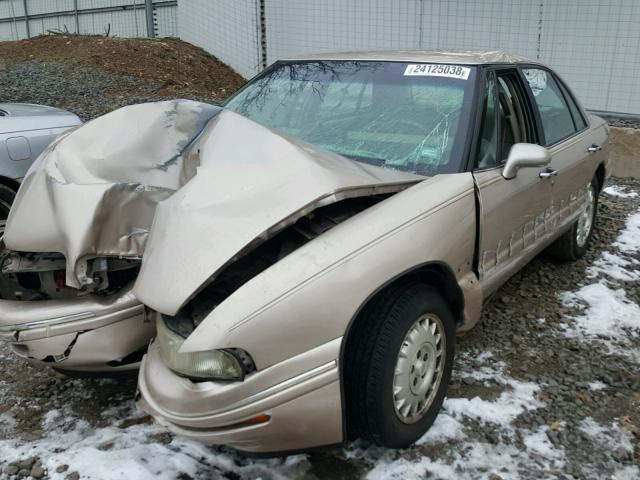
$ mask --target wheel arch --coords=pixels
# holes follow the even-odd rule
[[[600,163],[597,168],[594,176],[598,181],[598,193],[601,193],[600,192],[604,186],[604,182],[606,177],[606,171],[604,163]]]
[[[416,280],[433,287],[440,293],[451,308],[457,327],[463,323],[464,309],[464,294],[458,283],[452,268],[444,262],[432,261],[411,268],[390,279],[369,295],[356,311],[347,325],[340,350],[339,362],[342,411],[343,436],[345,440],[351,437],[348,428],[346,401],[346,394],[344,369],[346,353],[353,341],[352,333],[356,330],[355,326],[364,318],[362,314],[366,307],[387,289],[393,288],[403,282]]]

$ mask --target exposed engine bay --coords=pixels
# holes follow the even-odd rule
[[[319,208],[299,219],[294,223],[244,255],[229,263],[213,281],[206,286],[174,316],[163,315],[165,323],[173,332],[185,338],[191,334],[195,329],[213,309],[249,280],[305,244],[346,220],[390,196],[390,194],[382,194],[348,199]]]
[[[139,270],[140,260],[134,259],[99,257],[86,261],[87,270],[86,277],[92,280],[78,289],[66,285],[66,261],[63,255],[58,253],[41,253],[19,252],[4,250],[0,254],[0,298],[8,300],[24,300],[28,301],[75,298],[80,296],[92,294],[107,295],[113,294],[134,281]]]

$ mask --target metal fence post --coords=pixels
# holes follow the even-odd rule
[[[75,19],[76,33],[79,34],[80,34],[79,25],[79,19],[78,4],[78,0],[74,0],[74,15]]]
[[[267,37],[266,14],[266,9],[265,0],[259,0],[259,30],[260,44],[261,66],[263,70],[268,66],[267,59]]]
[[[147,30],[147,36],[151,38],[155,38],[155,29],[153,9],[153,0],[145,0],[145,10]]]
[[[29,17],[28,13],[27,0],[23,0],[24,18],[27,38],[31,38],[30,32]]]

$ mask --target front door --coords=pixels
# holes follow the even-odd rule
[[[485,103],[475,167],[473,174],[478,192],[480,208],[477,268],[485,297],[493,292],[535,254],[553,234],[554,230],[550,224],[550,208],[553,196],[552,177],[540,177],[540,168],[528,168],[519,170],[515,178],[507,180],[502,175],[502,169],[511,148],[515,143],[537,143],[537,135],[532,110],[521,77],[515,69],[497,69],[487,72]]]

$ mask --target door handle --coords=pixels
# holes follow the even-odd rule
[[[587,152],[592,153],[602,150],[602,148],[601,146],[596,144],[593,144],[587,148]]]
[[[542,178],[556,177],[558,175],[558,171],[549,167],[539,173],[539,177]]]

